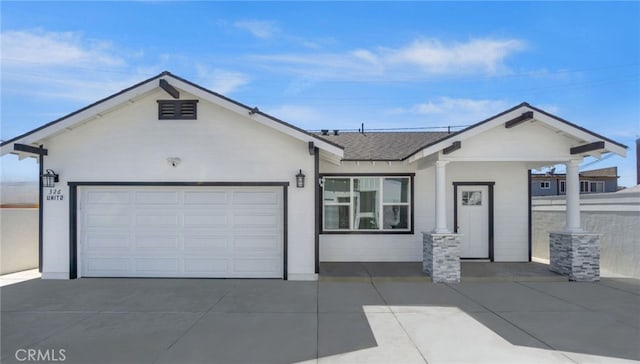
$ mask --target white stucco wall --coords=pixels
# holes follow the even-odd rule
[[[423,261],[422,232],[433,231],[435,224],[435,168],[432,163],[425,161],[411,164],[400,162],[394,162],[389,165],[385,162],[377,162],[374,166],[369,162],[362,162],[357,165],[352,162],[345,162],[340,166],[320,162],[320,173],[415,173],[414,184],[414,234],[321,234],[320,239],[320,261]],[[452,232],[454,220],[453,182],[495,182],[494,197],[494,261],[528,261],[528,188],[526,164],[521,162],[452,162],[447,165],[447,211],[448,227]]]
[[[44,201],[44,249],[43,278],[69,278],[69,190],[66,182],[93,181],[218,182],[222,181],[289,182],[288,195],[288,271],[290,279],[308,278],[314,275],[314,212],[312,208],[314,199],[313,187],[310,182],[303,189],[295,187],[295,175],[300,168],[310,178],[313,174],[314,159],[309,153],[306,143],[255,122],[247,116],[242,116],[203,100],[198,101],[198,120],[158,120],[156,99],[171,99],[164,91],[158,90],[143,98],[90,122],[45,141],[49,154],[45,160],[45,168],[54,169],[60,176],[60,181],[55,187],[61,189],[65,199],[61,201]],[[182,162],[173,168],[166,160],[170,157],[178,157]],[[182,99],[197,99],[182,91]]]
[[[640,192],[620,192],[590,195],[581,195],[581,227],[587,231],[601,234],[600,245],[600,267],[603,275],[612,274],[640,278],[640,224]],[[533,256],[544,261],[549,259],[549,232],[562,230],[566,221],[566,204],[564,196],[538,197],[533,199]]]

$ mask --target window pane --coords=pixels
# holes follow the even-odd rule
[[[462,205],[465,206],[481,206],[482,204],[482,191],[462,191]]]
[[[323,199],[325,202],[342,203],[350,203],[350,178],[325,178],[324,186],[323,191]]]
[[[587,181],[580,181],[580,192],[589,192],[589,182]]]
[[[408,202],[409,188],[409,178],[385,178],[383,183],[384,183],[383,189],[384,193],[383,202],[386,203],[397,203],[401,202],[405,203]]]
[[[383,229],[408,229],[409,226],[408,221],[408,206],[396,205],[385,205],[383,208]]]
[[[591,192],[604,192],[604,182],[591,182]]]
[[[353,207],[354,211],[354,229],[379,229],[378,214],[380,183],[380,178],[356,178],[354,181]]]
[[[349,222],[350,220],[349,215],[349,205],[332,205],[324,207],[324,229],[350,229]]]

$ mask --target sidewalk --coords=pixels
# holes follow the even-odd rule
[[[18,272],[2,275],[0,275],[0,287],[18,283],[33,279],[37,279],[41,277],[41,275],[36,267],[36,269],[34,269]]]

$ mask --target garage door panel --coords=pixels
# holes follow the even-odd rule
[[[130,260],[128,258],[108,257],[92,257],[84,260],[86,272],[91,275],[105,276],[114,275],[120,276],[124,274],[128,274],[131,270]]]
[[[256,191],[234,191],[233,194],[233,205],[274,205],[276,206],[280,204],[280,195],[278,192],[274,191],[254,192]]]
[[[128,227],[130,223],[130,219],[128,214],[97,214],[89,213],[86,218],[86,226],[89,228],[119,228]]]
[[[283,196],[281,187],[143,187],[139,186],[105,187],[83,187],[80,197],[80,268],[83,276],[110,277],[207,277],[280,278],[283,274]]]
[[[128,249],[129,245],[129,235],[99,235],[89,235],[86,240],[86,247],[93,249],[105,249],[124,248]]]
[[[227,205],[229,198],[229,192],[225,191],[184,191],[184,205]]]
[[[230,238],[226,235],[202,235],[194,236],[184,235],[184,251],[199,251],[205,249],[225,249],[230,246],[229,242]]]
[[[139,273],[149,273],[153,274],[164,273],[178,273],[179,260],[176,258],[136,258],[134,262],[135,271]]]
[[[253,229],[268,228],[276,228],[279,226],[280,220],[279,216],[276,215],[275,211],[261,212],[244,211],[242,212],[234,212],[233,219],[233,224],[235,228],[249,228]]]
[[[128,191],[88,191],[85,198],[87,203],[96,204],[128,204],[130,199]]]
[[[216,259],[194,258],[185,258],[184,261],[184,271],[188,273],[197,273],[214,274],[223,276],[230,271],[230,259]]]
[[[139,249],[169,249],[167,248],[175,249],[179,248],[179,236],[153,235],[136,235],[134,241],[134,248]]]
[[[234,259],[234,272],[243,273],[247,273],[268,272],[272,274],[280,273],[281,269],[281,261],[277,259]]]
[[[136,205],[142,205],[173,204],[178,204],[179,198],[178,191],[143,191],[139,192],[135,192],[135,198],[134,200]]]
[[[271,251],[276,254],[278,254],[277,248],[279,247],[279,235],[249,235],[245,236],[235,235],[233,242],[234,247],[238,249],[257,251],[258,250],[266,250]],[[259,252],[262,254],[264,252]]]
[[[146,227],[150,226],[157,227],[174,227],[178,226],[179,222],[179,218],[178,214],[174,213],[167,213],[145,212],[138,212],[135,216],[135,225],[137,226]]]
[[[212,212],[190,211],[184,211],[184,227],[224,227],[228,226],[229,222],[229,218],[227,212]]]

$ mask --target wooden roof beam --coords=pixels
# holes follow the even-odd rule
[[[159,86],[170,95],[175,99],[179,99],[180,98],[180,94],[178,90],[167,82],[165,79],[160,79],[159,82]]]
[[[606,148],[605,147],[605,142],[603,141],[597,141],[599,142],[594,142],[574,147],[570,149],[570,154],[574,155],[577,154],[582,154],[584,153],[602,149]]]
[[[42,147],[36,147],[28,145],[16,143],[14,143],[14,151],[21,152],[29,153],[37,155],[48,155],[48,150]]]
[[[523,113],[519,116],[511,120],[506,122],[505,125],[506,128],[511,128],[515,126],[530,120],[534,118],[533,115],[533,111],[528,111]]]
[[[455,141],[448,147],[443,149],[443,154],[449,154],[459,149],[461,149],[461,141]]]

